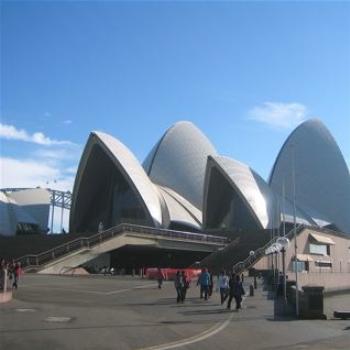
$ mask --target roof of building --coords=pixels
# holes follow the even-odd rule
[[[318,119],[312,119],[303,123],[294,130],[284,144],[276,160],[271,173],[269,182],[272,189],[277,193],[282,194],[284,186],[286,198],[293,202],[293,177],[295,180],[295,194],[297,206],[311,217],[315,222],[335,224],[339,229],[350,234],[350,179],[349,170],[338,146],[327,128]]]
[[[160,140],[155,145],[145,160],[143,166],[152,181],[157,184],[170,188],[194,205],[197,209],[202,210],[203,194],[203,189],[206,165],[208,155],[216,155],[217,153],[214,147],[208,139],[195,125],[190,122],[183,121],[177,123],[167,130]]]

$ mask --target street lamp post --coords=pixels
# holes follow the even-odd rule
[[[277,239],[277,243],[281,246],[282,260],[282,264],[283,282],[283,295],[285,304],[287,304],[286,285],[286,278],[285,259],[285,254],[287,249],[289,245],[289,241],[288,238],[284,237],[281,237]]]
[[[272,259],[273,262],[275,259],[275,266],[273,266],[273,283],[275,290],[276,293],[277,291],[278,274],[277,276],[276,273],[278,267],[277,266],[277,255],[281,250],[281,246],[277,241],[271,245]]]
[[[255,253],[253,250],[249,252],[250,260],[250,264],[251,264],[254,258],[255,254]],[[257,282],[256,277],[256,273],[254,270],[254,274],[253,279],[254,277],[253,283],[254,289],[257,289]]]
[[[293,221],[294,241],[295,263],[295,273],[296,289],[296,293],[295,297],[296,301],[296,315],[297,319],[299,316],[299,294],[298,273],[298,262],[297,258],[298,254],[297,253],[297,239],[296,218],[296,191],[295,170],[295,151],[294,144],[292,144],[292,152],[293,150],[292,159],[292,173],[293,195],[293,215],[294,219]]]

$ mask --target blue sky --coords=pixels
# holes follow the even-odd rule
[[[320,118],[333,134],[348,164],[350,160],[350,2],[137,2],[51,2],[47,1],[31,2],[1,1],[1,187],[46,185],[60,189],[71,189],[82,149],[91,130],[102,130],[118,138],[130,148],[141,162],[168,127],[178,120],[189,120],[196,124],[211,140],[219,152],[248,164],[266,179],[281,146],[294,127],[303,120],[313,117]]]

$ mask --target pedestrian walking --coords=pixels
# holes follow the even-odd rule
[[[222,306],[228,296],[229,292],[229,278],[228,276],[224,270],[222,270],[218,278],[218,286],[217,288],[219,289],[221,301],[221,304]]]
[[[18,289],[18,283],[21,273],[22,275],[21,263],[19,262],[15,264],[15,266],[13,276],[13,281],[12,288]]]
[[[165,276],[161,269],[161,268],[158,267],[157,274],[158,288],[161,289],[162,287],[163,280],[165,279]]]
[[[174,285],[177,293],[177,303],[182,302],[183,298],[183,287],[184,287],[182,275],[181,275],[180,271],[177,271],[174,281]]]
[[[231,303],[233,298],[235,298],[236,306],[236,310],[237,310],[241,309],[242,295],[246,294],[245,293],[241,280],[239,275],[236,275],[232,274],[229,283],[230,290],[229,294],[229,298],[227,306],[227,309],[231,309]]]
[[[212,296],[213,288],[214,288],[213,275],[211,272],[211,271],[208,270],[209,276],[210,276],[209,279],[208,293],[208,297],[211,297]]]
[[[207,269],[208,268],[204,268],[199,276],[197,283],[197,287],[199,284],[201,289],[200,297],[203,298],[203,293],[204,295],[204,299],[207,300],[208,300],[209,287],[210,283],[210,275]]]
[[[201,271],[202,272],[198,275],[197,286],[200,286],[200,299],[204,298],[203,297],[203,290],[202,286],[200,282],[201,276],[204,272],[204,268],[202,268]]]
[[[182,289],[182,296],[181,294],[182,300],[180,301],[184,302],[186,298],[187,289],[189,288],[190,283],[189,279],[186,275],[185,271],[182,271],[181,275],[182,279],[183,286]]]

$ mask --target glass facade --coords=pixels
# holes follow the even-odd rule
[[[39,226],[40,225],[28,223],[21,223],[21,222],[17,224],[16,229],[16,235],[33,234],[38,234],[42,233]]]
[[[227,180],[214,166],[211,170],[210,183],[209,181],[206,215],[206,223],[207,229],[216,229],[237,231],[242,230],[256,230],[261,228],[255,219],[244,201]]]
[[[138,195],[130,185],[126,178],[99,145],[94,145],[89,158],[87,162],[85,170],[81,180],[81,189],[78,194],[75,221],[73,224],[75,232],[97,232],[99,223],[102,222],[104,229],[123,223],[132,223],[142,225],[152,225],[152,221],[144,207]]]

